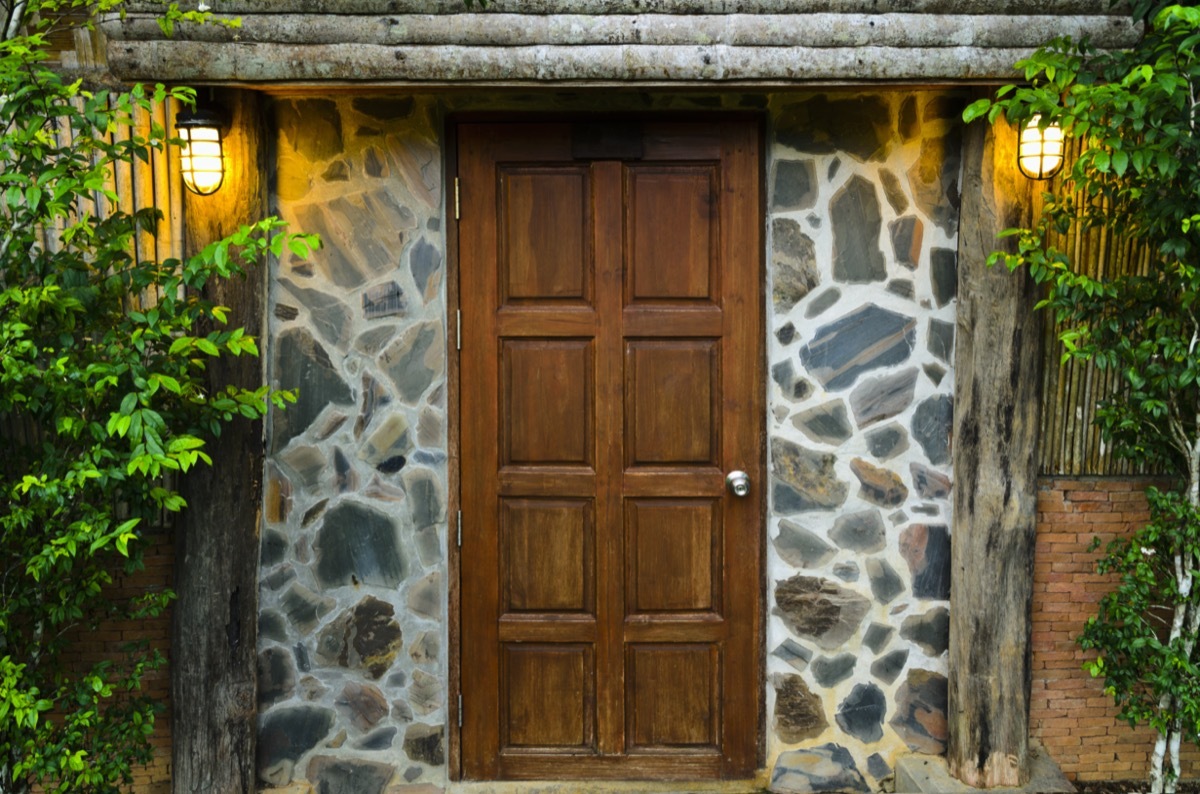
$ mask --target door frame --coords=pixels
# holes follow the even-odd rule
[[[443,183],[446,255],[447,446],[448,454],[447,543],[448,586],[447,628],[448,668],[446,712],[448,780],[454,782],[463,781],[461,707],[462,573],[459,540],[461,500],[461,361],[458,316],[460,310],[458,187],[458,125],[473,123],[553,123],[593,121],[602,118],[606,123],[623,122],[741,123],[754,126],[758,145],[758,171],[757,212],[759,239],[756,261],[760,322],[751,356],[758,386],[759,430],[757,457],[765,479],[756,490],[760,513],[758,595],[752,629],[756,636],[754,661],[755,695],[757,699],[757,767],[761,772],[766,762],[766,655],[767,539],[769,526],[767,440],[768,435],[766,335],[770,317],[767,288],[767,158],[765,114],[741,111],[721,112],[574,113],[485,111],[447,114],[443,129]]]

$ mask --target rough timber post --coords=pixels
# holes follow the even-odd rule
[[[257,590],[264,448],[262,423],[232,422],[208,448],[215,466],[195,470],[186,477],[183,491],[188,502],[177,536],[177,590],[171,646],[173,759],[173,792],[251,792],[255,791]],[[188,196],[185,207],[187,252],[192,253],[263,215],[265,190],[258,96],[246,91],[220,91],[216,97],[233,119],[228,140],[226,182],[212,197]],[[208,297],[230,308],[230,327],[245,326],[247,333],[262,339],[265,274],[262,270],[249,272],[247,278],[209,286]],[[262,361],[246,355],[209,364],[210,389],[229,382],[253,388],[263,383]]]
[[[1009,242],[995,239],[1002,229],[1028,224],[1033,184],[1016,171],[1016,132],[1002,122],[994,126],[979,121],[967,127],[964,143],[963,201],[959,236],[956,370],[953,468],[955,484],[949,664],[948,767],[959,780],[976,787],[1021,786],[1029,776],[1028,725],[1031,674],[1030,619],[1036,511],[1036,438],[1039,422],[1039,366],[1042,319],[1032,311],[1036,291],[1027,273],[985,266],[988,253]]]

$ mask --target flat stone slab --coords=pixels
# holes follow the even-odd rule
[[[1023,792],[1076,792],[1075,788],[1051,757],[1041,748],[1031,743],[1032,771],[1029,782],[1024,787],[999,787],[987,789],[975,788],[962,783],[950,775],[945,757],[941,756],[915,754],[903,756],[897,760],[895,771],[895,794],[1005,794]]]

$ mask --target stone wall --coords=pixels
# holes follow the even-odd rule
[[[950,442],[961,101],[949,95],[897,93],[773,100],[769,179],[770,393],[768,421],[772,472],[769,563],[768,694],[772,787],[781,790],[845,788],[864,791],[890,773],[896,755],[905,751],[944,753],[950,559]]]
[[[272,785],[305,779],[324,791],[376,792],[391,786],[445,786],[447,706],[447,457],[445,256],[442,117],[457,109],[569,110],[758,109],[767,113],[768,290],[770,487],[767,678],[767,762],[777,787],[860,788],[889,774],[896,754],[909,749],[938,753],[943,748],[949,572],[950,436],[960,102],[947,94],[898,92],[861,95],[654,95],[580,93],[555,95],[304,98],[277,100],[274,205],[298,229],[322,234],[326,246],[306,263],[285,258],[271,271],[270,379],[276,386],[301,388],[299,402],[271,421],[262,560],[260,636],[260,778]],[[803,780],[806,759],[828,759],[825,778]]]

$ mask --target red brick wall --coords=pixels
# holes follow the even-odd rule
[[[1145,776],[1154,735],[1147,729],[1134,730],[1116,718],[1117,708],[1103,691],[1101,679],[1093,679],[1081,667],[1087,655],[1073,642],[1087,618],[1094,614],[1096,602],[1113,586],[1110,577],[1098,575],[1094,568],[1101,551],[1089,552],[1093,538],[1100,538],[1101,547],[1118,534],[1125,533],[1145,522],[1149,516],[1143,489],[1154,480],[1101,478],[1043,478],[1039,484],[1032,620],[1033,669],[1030,734],[1041,742],[1070,778],[1085,780],[1141,779]],[[1200,752],[1194,747],[1184,747],[1184,776],[1200,776]]]
[[[96,631],[83,634],[74,641],[72,647],[81,669],[87,669],[97,662],[108,658],[121,659],[121,647],[132,640],[145,638],[169,658],[171,612],[169,608],[157,618],[143,621],[109,621]],[[143,678],[143,691],[166,705],[166,710],[157,716],[151,741],[155,757],[149,766],[133,769],[135,794],[170,794],[171,739],[169,705],[170,683],[169,667],[165,666],[159,670],[148,672]],[[169,587],[173,581],[173,546],[170,532],[164,532],[155,538],[144,554],[145,569],[129,577],[119,576],[113,584],[115,596],[131,596],[153,588]]]

